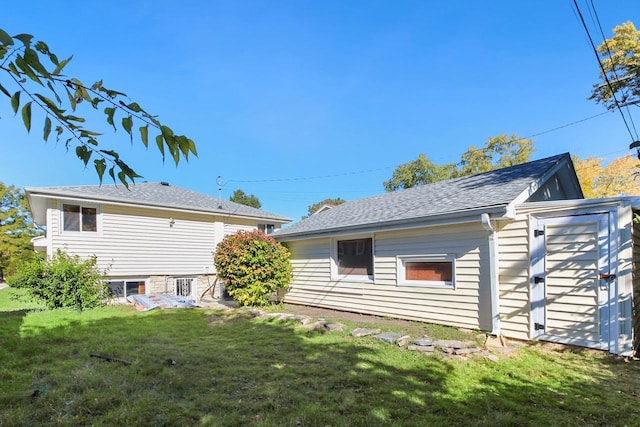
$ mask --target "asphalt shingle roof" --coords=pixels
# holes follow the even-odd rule
[[[41,194],[126,203],[134,205],[141,205],[161,207],[166,207],[207,212],[219,214],[245,216],[268,219],[281,222],[289,222],[290,218],[226,200],[222,200],[211,196],[160,182],[145,182],[129,185],[129,190],[121,185],[106,184],[99,186],[77,186],[39,187],[27,188],[26,191],[36,194]]]
[[[278,237],[319,233],[324,231],[339,230],[388,223],[427,219],[433,216],[481,208],[505,207],[526,190],[530,185],[538,180],[550,169],[566,158],[570,160],[570,156],[567,153],[523,164],[475,175],[458,178],[356,200],[350,201],[314,215],[292,225],[277,231],[274,235]]]

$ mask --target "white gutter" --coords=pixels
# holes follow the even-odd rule
[[[494,336],[500,336],[501,332],[500,319],[499,283],[499,268],[498,237],[496,232],[491,223],[489,215],[486,212],[481,215],[481,225],[488,233],[489,257],[490,294],[491,300],[491,313],[492,327],[491,334]]]

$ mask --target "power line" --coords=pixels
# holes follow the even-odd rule
[[[265,179],[247,180],[233,179],[225,181],[225,184],[234,182],[237,183],[262,183],[279,182],[296,181],[313,180],[331,178],[369,173],[375,172],[383,170],[395,169],[397,166],[387,166],[378,168],[341,173],[306,177],[285,178]],[[556,131],[568,127],[593,119],[612,112],[612,110],[606,110],[606,111],[578,120],[543,131],[524,137],[524,139],[528,139]]]
[[[592,10],[595,17],[595,20],[599,29],[606,49],[609,55],[609,58],[611,62],[611,69],[616,80],[616,81],[620,81],[621,79],[616,70],[615,57],[609,46],[609,44],[603,30],[600,19],[594,4],[592,0],[590,0],[591,7],[590,10]],[[625,102],[624,106],[626,110],[633,128],[637,140],[638,133],[632,116],[629,110],[629,104]],[[623,99],[625,98],[625,94],[623,94]]]
[[[620,105],[608,77],[601,60],[588,28],[584,19],[584,17],[578,5],[577,0],[573,0],[574,5],[584,29],[586,33],[591,46],[595,55],[605,81],[612,94],[613,99],[616,106],[622,118],[626,128],[633,142],[635,139]]]

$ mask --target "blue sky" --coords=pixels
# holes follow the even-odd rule
[[[435,163],[456,162],[470,145],[482,146],[489,137],[504,133],[528,137],[604,112],[604,108],[587,99],[599,73],[597,62],[570,0],[516,1],[180,1],[71,1],[64,4],[38,0],[27,3],[10,2],[2,6],[1,28],[11,34],[29,33],[46,42],[59,57],[75,55],[66,72],[89,84],[101,78],[107,87],[123,91],[179,133],[186,134],[197,143],[199,157],[176,166],[169,160],[163,164],[159,151],[131,144],[126,133],[110,131],[100,116],[94,127],[104,131],[103,144],[111,146],[148,181],[160,181],[217,196],[216,176],[223,177],[222,197],[226,199],[238,188],[259,198],[265,210],[299,219],[311,204],[326,198],[341,197],[348,200],[382,193],[395,167],[424,153]],[[53,140],[43,143],[40,119],[28,135],[6,101],[0,104],[0,181],[20,187],[97,184],[98,176]],[[534,159],[569,151],[581,157],[595,155],[609,159],[626,154],[631,139],[618,113],[609,113],[535,137]],[[607,38],[615,25],[630,20],[640,25],[640,3],[636,0],[593,0]],[[586,0],[578,0],[597,45],[603,40],[589,16]],[[638,107],[631,111],[640,127]]]

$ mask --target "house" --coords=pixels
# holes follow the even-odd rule
[[[524,340],[545,340],[607,350],[617,354],[630,354],[633,350],[633,298],[635,262],[640,261],[640,226],[632,220],[640,204],[638,198],[584,199],[569,153],[515,166],[348,202],[317,214],[276,232],[274,236],[292,252],[293,280],[284,300],[289,303],[401,318],[487,331],[494,335]]]
[[[84,257],[96,256],[99,268],[108,270],[109,287],[119,298],[137,294],[169,293],[196,300],[215,281],[213,255],[217,245],[226,235],[242,230],[260,229],[267,232],[279,229],[289,218],[174,186],[164,182],[144,182],[125,187],[113,185],[24,188],[35,224],[46,228],[46,234],[33,240],[35,247],[50,256],[59,249]]]

